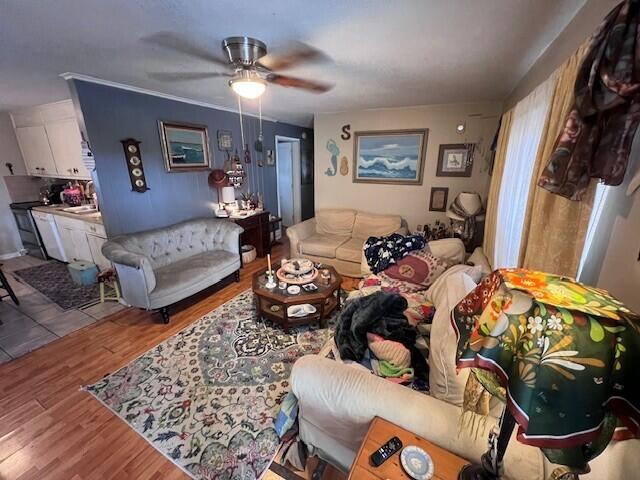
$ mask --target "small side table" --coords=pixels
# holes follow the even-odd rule
[[[431,457],[434,463],[434,480],[457,480],[459,471],[469,462],[398,426],[379,417],[375,417],[370,426],[367,434],[353,463],[348,480],[382,480],[391,479],[398,480],[402,479],[411,480],[402,467],[400,459],[400,452],[396,453],[379,467],[371,466],[369,459],[371,454],[396,435],[402,442],[404,447],[411,445],[415,445],[426,451]]]

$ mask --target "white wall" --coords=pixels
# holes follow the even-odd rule
[[[486,202],[489,182],[487,158],[489,149],[495,133],[502,105],[496,101],[487,103],[440,105],[367,110],[324,114],[316,114],[314,122],[315,210],[327,208],[352,208],[374,213],[398,214],[407,220],[412,230],[417,224],[433,223],[436,219],[447,220],[443,212],[429,212],[429,200],[431,187],[449,187],[448,205],[461,191],[478,191]],[[422,186],[352,183],[353,156],[353,132],[376,130],[417,129],[429,129],[423,180]],[[440,144],[478,143],[476,158],[471,177],[435,177]],[[349,163],[349,173],[343,177],[339,172],[334,176],[328,176],[324,173],[330,165],[331,154],[325,149],[328,139],[334,139],[341,151],[338,157],[338,169],[341,157],[346,156]],[[351,125],[352,138],[346,141],[341,139],[342,127],[345,123]],[[456,124],[466,120],[466,132],[461,135],[456,133]]]
[[[604,257],[602,268],[596,281],[596,285],[609,291],[635,312],[640,312],[640,192],[636,192],[635,196],[621,199],[614,203],[614,207],[617,211],[614,216],[610,239]],[[617,192],[622,194],[622,187],[617,187]]]
[[[9,115],[6,113],[0,113],[0,178],[10,174],[5,164],[12,163],[14,167],[14,173],[17,175],[24,175],[26,171],[13,129]],[[11,201],[3,178],[0,179],[0,256],[5,256],[17,253],[22,247],[22,245],[13,216],[9,208]]]
[[[591,247],[587,253],[586,261],[580,280],[607,290],[634,311],[640,314],[640,189],[632,196],[627,196],[626,191],[634,173],[640,170],[640,135],[636,134],[632,148],[629,165],[623,184],[616,187],[609,187],[600,218]]]

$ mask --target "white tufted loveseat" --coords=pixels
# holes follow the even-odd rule
[[[243,229],[231,221],[207,218],[199,218],[162,228],[115,237],[106,242],[102,248],[103,255],[113,263],[117,271],[124,301],[133,306],[148,309],[160,309],[165,323],[169,322],[168,306],[217,283],[233,273],[238,282],[241,263],[239,237]]]

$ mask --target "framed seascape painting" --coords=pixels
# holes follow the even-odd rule
[[[183,123],[164,122],[160,121],[159,126],[162,148],[165,161],[166,170],[169,172],[179,172],[188,171],[207,170],[211,168],[212,162],[209,146],[209,140],[207,127],[203,125],[198,125]]]
[[[472,158],[473,144],[444,144],[440,145],[436,176],[443,177],[471,177],[473,162]]]
[[[371,183],[409,185],[421,185],[423,178],[424,161],[427,145],[428,129],[404,130],[382,131],[354,132],[353,183]]]

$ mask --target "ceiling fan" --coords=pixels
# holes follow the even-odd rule
[[[327,56],[320,51],[302,43],[298,43],[288,52],[282,55],[268,54],[266,44],[254,38],[243,36],[226,37],[222,42],[223,58],[190,43],[174,33],[168,32],[159,32],[143,39],[144,41],[158,45],[225,67],[229,71],[221,72],[157,72],[149,73],[149,77],[163,81],[182,81],[224,77],[230,77],[229,85],[234,92],[243,98],[254,99],[260,97],[264,92],[268,83],[279,85],[285,87],[301,89],[315,93],[323,93],[329,91],[333,85],[324,82],[294,77],[277,73],[302,64],[327,60]]]

